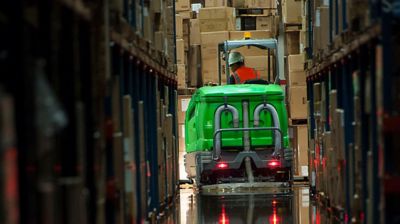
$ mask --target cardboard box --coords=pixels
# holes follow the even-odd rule
[[[192,96],[190,95],[178,95],[178,115],[177,113],[178,119],[178,124],[184,124],[185,122],[185,114],[187,110],[188,106]]]
[[[274,27],[275,17],[273,16],[248,16],[250,17],[244,16],[246,17],[237,17],[236,20],[236,30],[266,30],[271,32],[275,31]]]
[[[304,71],[305,54],[298,54],[296,55],[289,55],[288,58],[288,70],[289,72],[293,72]]]
[[[232,6],[229,3],[231,2],[228,0],[205,0],[205,7],[225,7]]]
[[[299,71],[295,72],[289,72],[288,75],[287,79],[289,87],[290,86],[305,86],[306,84],[306,76],[305,71]]]
[[[183,11],[187,11],[191,9],[191,7],[190,0],[176,0],[175,3],[175,11],[178,12]]]
[[[202,57],[202,83],[203,85],[208,84],[218,84],[219,82],[219,78],[218,63],[217,59],[211,58]],[[226,83],[225,67],[226,66],[222,65],[221,75],[221,79],[222,83]]]
[[[232,0],[232,6],[236,8],[276,8],[276,1],[274,0]]]
[[[322,51],[327,51],[329,46],[329,8],[327,7],[318,7],[315,12],[314,32],[313,41],[314,45],[313,50],[314,48],[314,54],[317,55]]]
[[[204,19],[200,20],[200,31],[203,32],[207,32],[224,31],[228,31],[235,30],[235,25],[233,20],[229,19],[211,19],[203,20]]]
[[[229,7],[213,7],[211,8],[202,8],[199,10],[198,19],[202,20],[215,19],[225,19],[229,18],[236,17],[235,8]]]
[[[183,18],[178,14],[175,15],[176,27],[176,39],[182,39],[183,37]]]
[[[218,76],[218,44],[224,41],[229,39],[229,32],[225,31],[219,32],[213,32],[201,33],[201,42],[202,42],[201,46],[202,68],[202,80],[203,84],[210,82],[217,83],[219,79]],[[226,81],[224,74],[221,78]]]
[[[201,44],[200,27],[199,20],[197,19],[191,19],[190,22],[190,44]]]
[[[177,64],[177,71],[178,87],[180,89],[185,89],[187,87],[186,84],[186,65],[184,64]]]
[[[294,212],[293,219],[293,223],[300,224],[307,224],[311,223],[310,220],[310,200],[309,189],[305,187],[302,187],[295,190],[294,191],[294,206],[293,208]]]
[[[294,175],[299,176],[308,176],[308,132],[307,125],[299,125],[297,126],[293,126],[293,146],[294,152],[293,150],[294,156]]]
[[[307,117],[307,103],[306,86],[291,86],[293,87],[289,87],[289,99],[288,97],[289,103],[289,114],[291,119],[306,119]]]
[[[284,23],[288,23],[301,24],[302,20],[301,15],[302,17],[301,11],[302,5],[301,7],[302,1],[290,0],[283,0],[282,3],[282,9],[283,21]]]
[[[256,17],[237,17],[236,20],[236,25],[235,29],[238,30],[243,30],[241,31],[250,30],[256,30]]]
[[[183,19],[192,19],[193,17],[193,11],[182,11],[178,13]]]
[[[252,8],[270,8],[274,9],[277,8],[276,2],[278,1],[275,0],[253,0],[252,4]]]
[[[210,8],[201,8],[198,16],[200,24],[200,31],[203,32],[227,31],[235,30],[235,9],[230,7],[214,7]]]
[[[300,38],[300,32],[298,31],[289,31],[284,34],[286,35],[285,42],[286,40],[285,49],[285,54],[286,56],[289,55],[299,54],[300,52],[300,42],[299,44]]]
[[[274,33],[274,25],[275,19],[274,21],[274,16],[258,16],[256,22],[256,30],[266,30],[270,31]]]
[[[266,55],[262,56],[249,56],[245,57],[245,66],[253,68],[260,73],[260,77],[265,80],[268,80],[268,67],[270,70],[270,74],[271,80],[274,76],[273,71],[274,65],[275,67],[274,63],[273,56],[270,57],[270,66],[268,66],[268,56]]]
[[[185,52],[184,47],[184,40],[182,39],[177,39],[176,42],[176,50],[177,64],[185,64],[186,62]]]
[[[247,8],[252,5],[253,0],[232,0],[232,6],[236,8]]]
[[[215,52],[216,54],[217,51],[218,44],[223,42],[224,41],[229,39],[229,32],[225,31],[220,31],[218,32],[202,32],[201,35],[201,41],[202,49],[205,48],[212,47],[216,49],[212,52]],[[216,57],[218,55],[215,55],[215,56]]]

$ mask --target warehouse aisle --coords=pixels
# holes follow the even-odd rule
[[[233,223],[249,223],[253,224],[262,223],[271,223],[288,224],[297,223],[301,224],[316,223],[335,223],[335,219],[330,217],[326,211],[316,201],[310,200],[309,188],[304,186],[295,186],[291,194],[283,196],[265,195],[240,195],[218,196],[207,196],[194,193],[192,189],[181,189],[180,196],[174,208],[170,209],[170,211],[161,222],[167,224],[171,223],[190,224],[197,223],[201,224],[216,223],[224,224]]]

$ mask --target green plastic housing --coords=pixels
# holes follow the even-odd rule
[[[274,106],[277,111],[279,118],[281,130],[283,134],[283,147],[287,148],[289,143],[288,130],[288,121],[286,108],[284,102],[284,96],[282,88],[278,85],[241,84],[238,85],[210,86],[199,88],[192,97],[187,108],[185,120],[185,138],[186,152],[189,153],[199,151],[210,151],[213,149],[214,117],[216,111],[218,107],[226,103],[235,107],[239,112],[239,127],[243,127],[243,116],[242,105],[243,101],[248,101],[249,115],[249,127],[254,127],[254,111],[257,106],[266,102]],[[251,147],[256,148],[274,146],[273,132],[269,130],[261,131],[250,131]],[[231,148],[243,147],[243,132],[240,131],[236,132],[224,132],[221,134],[222,138],[222,148]],[[260,115],[260,122],[259,127],[273,127],[271,114],[267,111],[263,110]],[[233,128],[233,121],[232,114],[228,112],[223,112],[221,119],[221,128]]]

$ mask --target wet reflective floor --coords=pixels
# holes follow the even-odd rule
[[[172,209],[160,223],[165,223],[170,224],[174,223],[187,224],[237,224],[259,224],[270,223],[275,224],[298,223],[305,224],[311,223],[315,224],[324,223],[340,223],[327,218],[328,216],[322,213],[317,203],[310,201],[309,190],[306,186],[300,187],[294,187],[290,194],[280,196],[265,194],[249,195],[207,196],[194,193],[192,189],[181,189],[180,197],[177,200],[175,209]]]

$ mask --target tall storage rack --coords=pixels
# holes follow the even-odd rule
[[[145,220],[155,220],[172,202],[177,192],[178,174],[176,102],[177,104],[174,29],[174,1],[120,0],[107,1],[81,0],[29,1],[17,0],[1,2],[0,7],[0,27],[2,31],[0,49],[0,135],[0,166],[8,171],[0,174],[0,223],[66,223],[141,223]],[[164,36],[162,50],[153,48],[155,44],[149,33],[164,26],[166,32]],[[152,14],[157,19],[151,20],[145,16]],[[151,30],[145,30],[150,21],[158,24],[150,24]],[[18,191],[8,191],[11,184]],[[161,18],[169,19],[160,24]]]
[[[370,22],[366,24],[356,18],[346,20],[346,9],[353,1],[331,0],[329,10],[329,43],[328,50],[321,55],[313,55],[312,44],[313,30],[309,29],[309,57],[307,82],[309,118],[309,153],[310,173],[312,173],[311,186],[316,196],[327,206],[331,208],[332,214],[346,222],[367,223],[392,223],[400,218],[395,203],[400,198],[399,183],[400,168],[398,163],[400,144],[398,137],[400,132],[399,125],[399,65],[396,60],[400,53],[399,36],[398,31],[400,22],[398,13],[395,9],[396,2],[392,1],[358,2],[358,8],[366,4]],[[308,20],[311,26],[315,18],[309,13]],[[337,6],[342,5],[342,18],[338,13]],[[308,8],[312,9],[315,2],[307,1]],[[338,32],[338,26],[343,28],[342,32]]]

